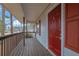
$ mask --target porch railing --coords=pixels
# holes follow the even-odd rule
[[[13,34],[0,37],[0,55],[3,56],[17,55],[21,55],[23,50],[24,36],[24,32],[19,32],[21,33],[15,33]]]

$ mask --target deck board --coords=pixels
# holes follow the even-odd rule
[[[26,39],[25,42],[25,46],[23,54],[23,56],[52,56],[52,54],[50,54],[50,52],[41,45],[38,41],[38,40],[32,38],[30,39]]]

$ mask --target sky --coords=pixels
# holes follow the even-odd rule
[[[0,4],[0,16],[2,16],[2,6]]]

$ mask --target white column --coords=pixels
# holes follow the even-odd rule
[[[63,57],[64,53],[64,45],[65,33],[65,4],[62,3],[61,6],[61,54]]]

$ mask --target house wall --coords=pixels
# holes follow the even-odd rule
[[[41,20],[41,35],[37,34],[36,37],[39,42],[46,48],[48,49],[48,13],[58,5],[59,4],[51,4],[44,12],[40,17],[38,20]],[[61,4],[61,55],[68,56],[77,56],[78,55],[79,57],[79,54],[65,47],[64,48],[64,43],[65,39],[64,41],[65,37],[65,4]]]
[[[79,56],[79,53],[77,53],[69,49],[64,47],[64,56]]]

